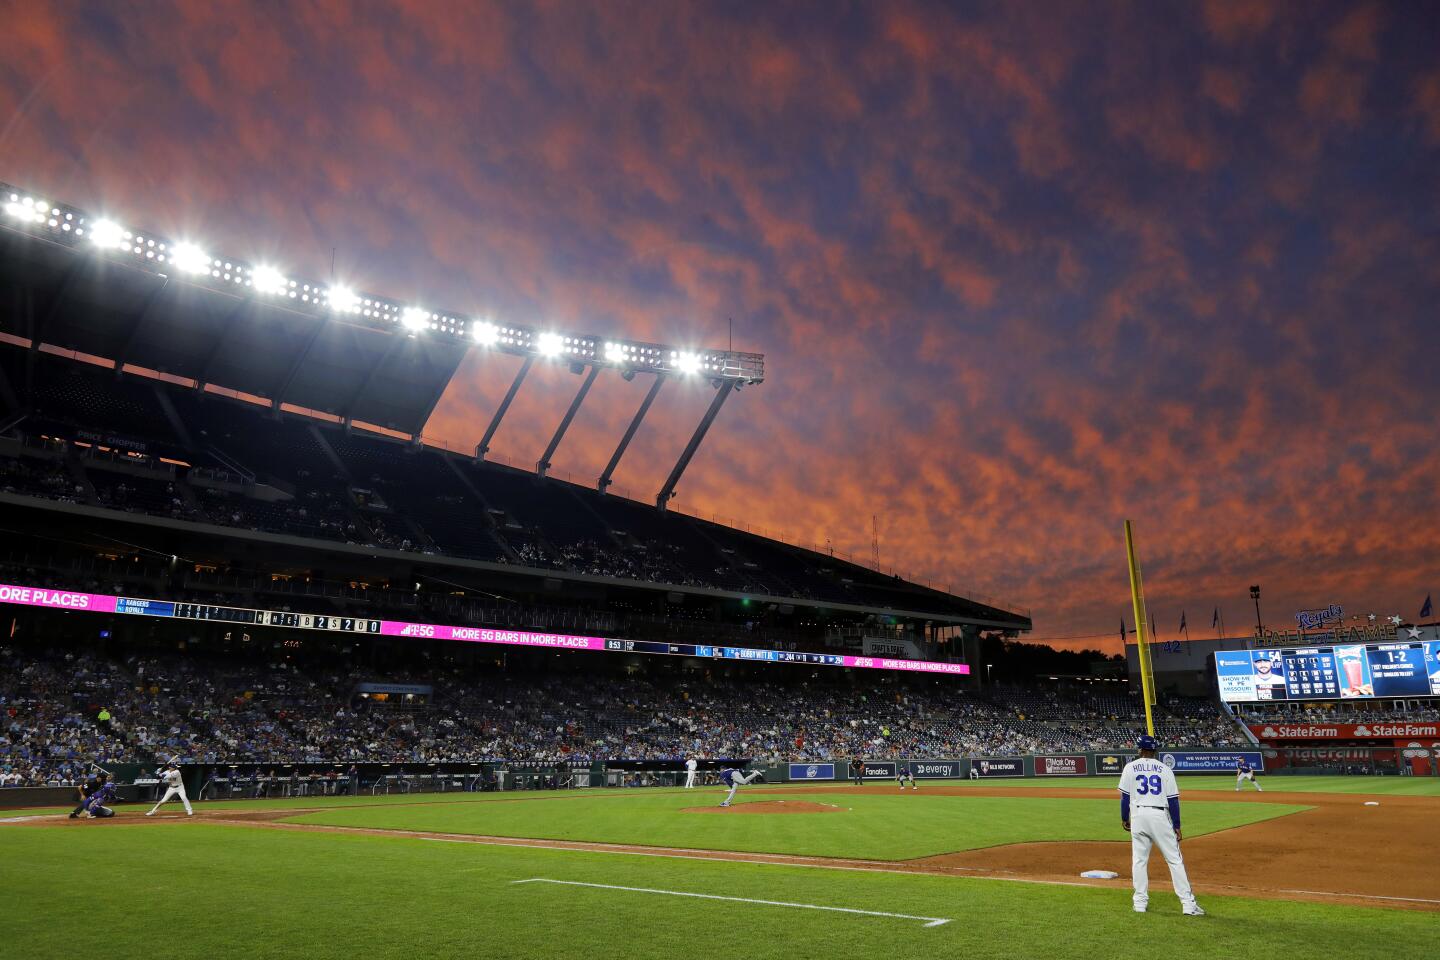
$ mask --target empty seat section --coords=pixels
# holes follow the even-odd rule
[[[507,556],[488,525],[482,504],[443,459],[445,455],[425,447],[415,451],[401,444],[378,437],[327,431],[324,436],[361,486],[373,486],[391,509],[417,523],[439,550],[445,554],[488,561],[503,560]]]
[[[36,416],[88,430],[103,433],[111,432],[133,438],[153,440],[173,444],[177,438],[155,395],[152,382],[128,375],[117,378],[113,371],[77,361],[40,354],[34,372],[32,406]]]

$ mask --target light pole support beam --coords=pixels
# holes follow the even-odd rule
[[[543,478],[552,464],[552,458],[578,410],[589,392],[601,369],[599,365],[591,365],[565,414],[536,466],[537,474]]]
[[[598,481],[597,489],[604,494],[612,481],[612,476],[625,452],[665,381],[665,375],[657,374],[655,379]]]
[[[675,489],[681,476],[696,452],[725,401],[735,388],[735,380],[724,380],[692,437],[682,453],[657,496],[656,505],[662,511],[667,508],[669,500],[673,498]]]
[[[533,357],[527,356],[521,366],[500,405],[497,409],[485,433],[476,448],[475,455],[476,459],[483,460],[490,449],[490,443],[499,427],[502,420],[514,399],[533,363]]]

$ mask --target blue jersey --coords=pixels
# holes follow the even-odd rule
[[[1243,773],[1249,773],[1252,769],[1248,762],[1242,760],[1237,765],[1238,772]]]
[[[720,773],[720,780],[723,785],[733,785],[739,777],[739,771],[732,768],[724,768]]]

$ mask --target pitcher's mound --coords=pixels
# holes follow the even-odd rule
[[[681,812],[705,814],[805,814],[841,812],[844,808],[834,805],[802,801],[783,801],[742,802],[729,807],[711,806],[686,808]]]

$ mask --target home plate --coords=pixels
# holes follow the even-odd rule
[[[1101,870],[1086,870],[1079,875],[1084,878],[1095,879],[1114,879],[1118,878],[1119,874],[1113,871]]]

